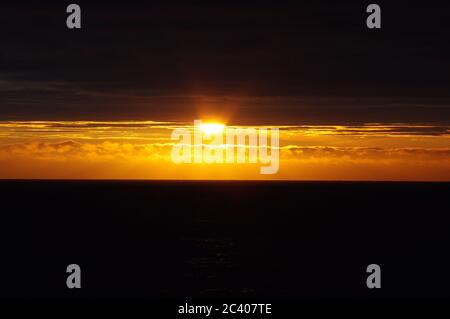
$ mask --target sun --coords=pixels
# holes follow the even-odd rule
[[[223,132],[225,126],[224,124],[216,123],[204,123],[206,124],[202,124],[201,127],[202,132],[203,132],[208,135],[217,134],[219,134]]]

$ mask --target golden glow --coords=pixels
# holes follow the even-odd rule
[[[0,122],[0,179],[174,179],[273,179],[296,180],[423,180],[450,181],[450,127],[444,126],[401,124],[372,124],[348,126],[320,126],[314,125],[280,126],[279,171],[273,175],[260,175],[260,164],[228,164],[224,163],[202,164],[174,164],[170,155],[176,142],[170,138],[172,133],[177,128],[193,130],[192,122],[119,121],[112,122],[60,121],[19,121]],[[202,128],[203,135],[221,133],[225,126],[215,119],[205,122]],[[210,145],[214,139],[205,139],[204,143]],[[239,126],[226,126],[231,128],[243,128]],[[193,137],[187,144],[195,143]]]
[[[203,123],[201,127],[202,132],[208,135],[219,134],[223,132],[225,125],[217,123]]]

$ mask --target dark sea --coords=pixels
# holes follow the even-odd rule
[[[339,299],[346,298],[368,299],[376,298],[450,298],[450,183],[351,182],[131,181],[1,181],[0,260],[1,279],[0,298],[149,298],[155,299],[188,298]],[[82,289],[69,290],[66,286],[66,267],[70,264],[79,264],[82,272]],[[368,289],[366,284],[368,264],[378,264],[381,268],[381,289]]]

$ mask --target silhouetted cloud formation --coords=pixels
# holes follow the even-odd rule
[[[1,29],[8,31],[3,33],[0,60],[0,118],[4,120],[50,119],[54,120],[95,119],[99,120],[142,119],[188,121],[198,117],[198,113],[225,114],[233,123],[322,124],[355,124],[377,122],[449,124],[450,114],[450,72],[447,12],[440,1],[417,7],[406,1],[381,1],[383,28],[377,32],[365,28],[365,4],[360,2],[290,2],[242,1],[232,3],[223,1],[192,4],[129,1],[125,3],[95,2],[79,2],[82,9],[82,30],[68,30],[65,26],[65,3],[58,1],[15,1],[2,9]]]

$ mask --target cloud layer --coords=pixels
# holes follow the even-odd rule
[[[308,179],[371,180],[450,180],[450,143],[448,127],[425,125],[408,126],[397,124],[388,125],[340,126],[281,126],[280,161],[280,172],[273,176],[261,176],[257,165],[218,164],[206,165],[177,165],[172,162],[170,154],[174,143],[169,137],[173,129],[179,127],[191,128],[189,123],[148,122],[0,122],[0,178],[119,178],[123,179],[148,178],[195,179],[199,178],[218,179],[258,179],[262,178],[300,180]]]

